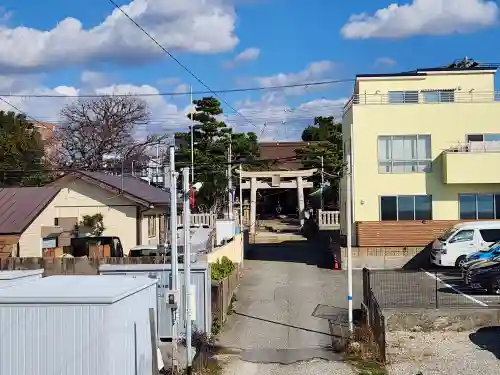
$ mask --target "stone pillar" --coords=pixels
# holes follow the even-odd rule
[[[257,189],[257,181],[256,177],[252,177],[250,186],[251,190],[250,205],[250,234],[255,234],[256,232],[256,211]]]
[[[304,212],[305,208],[304,197],[303,185],[303,181],[302,177],[298,176],[296,179],[297,183],[297,188],[298,206],[300,225],[303,226],[305,221],[304,218]]]

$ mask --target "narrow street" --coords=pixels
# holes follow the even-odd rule
[[[306,241],[289,241],[279,244],[267,244],[253,245],[245,262],[244,274],[234,307],[235,312],[229,316],[227,324],[218,344],[228,350],[237,353],[225,367],[225,375],[240,375],[323,374],[349,374],[353,372],[331,348],[332,342],[328,318],[335,320],[341,325],[346,313],[347,304],[344,272],[326,269],[328,260],[319,248]],[[344,324],[340,331],[348,329]]]

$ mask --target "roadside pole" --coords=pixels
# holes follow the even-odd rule
[[[195,184],[194,177],[194,124],[195,124],[193,116],[195,111],[191,111],[191,119],[192,123],[190,127],[190,138],[191,158],[191,184]],[[190,86],[190,106],[193,106],[192,86]]]
[[[351,137],[345,145],[346,149],[346,219],[346,225],[347,259],[347,269],[348,273],[347,277],[348,281],[348,317],[349,329],[351,333],[354,331],[353,324],[353,296],[352,298],[353,290],[352,259],[352,222],[351,211],[352,207],[351,186]]]
[[[176,299],[180,296],[179,289],[178,253],[177,230],[177,173],[175,170],[175,147],[173,146],[169,148],[170,153],[169,157],[170,167],[170,231],[171,236],[170,241],[171,253],[172,275],[172,289],[177,297]],[[174,350],[176,350],[176,345],[178,337],[178,327],[179,317],[178,306],[173,311],[173,337],[175,341],[174,346]],[[175,303],[179,306],[177,299]]]
[[[183,216],[184,238],[184,290],[186,333],[186,369],[187,375],[192,375],[192,352],[191,343],[192,339],[191,302],[191,243],[190,222],[191,218],[189,192],[190,194],[189,182],[190,174],[189,176],[190,168],[183,168]]]
[[[322,156],[320,156],[321,160],[321,210],[325,209],[324,208],[324,198],[323,194],[324,188],[324,157]]]
[[[234,218],[233,211],[233,195],[232,174],[232,147],[231,142],[232,144],[232,137],[230,132],[229,134],[229,138],[228,159],[228,168],[227,172],[228,178],[228,189],[229,193],[228,200],[228,219],[231,220]]]
[[[240,162],[239,167],[239,212],[240,232],[244,240],[244,233],[243,214],[243,202],[242,173],[242,165]],[[243,266],[244,261],[245,249],[244,241],[243,239],[242,244],[241,265]]]

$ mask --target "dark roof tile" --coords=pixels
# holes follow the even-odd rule
[[[0,234],[21,234],[55,197],[61,188],[51,187],[24,187],[22,188],[0,188]]]
[[[147,202],[152,205],[167,205],[170,203],[169,192],[151,185],[141,179],[131,176],[123,176],[111,175],[101,172],[79,171],[75,173],[85,176],[109,186],[114,189],[123,189],[124,192],[139,199]]]

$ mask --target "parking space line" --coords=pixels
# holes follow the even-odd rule
[[[423,269],[422,270],[423,272],[430,277],[435,280],[442,283],[444,286],[451,289],[458,294],[459,294],[472,301],[484,307],[488,307],[489,306],[485,303],[471,296],[464,293],[453,286],[445,282],[435,275]]]

